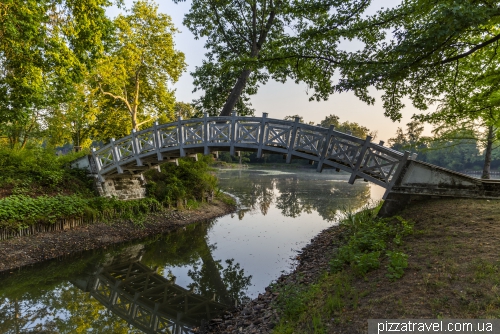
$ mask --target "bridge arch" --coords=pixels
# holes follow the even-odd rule
[[[360,178],[372,182],[387,189],[387,193],[393,186],[409,157],[409,152],[403,153],[373,142],[370,136],[363,139],[335,130],[333,126],[327,128],[300,123],[298,117],[293,121],[281,120],[269,118],[267,112],[260,117],[237,116],[234,112],[232,116],[214,117],[204,117],[184,120],[180,119],[176,122],[156,125],[140,131],[134,131],[129,135],[117,140],[112,139],[110,143],[97,150],[93,150],[89,163],[91,172],[103,183],[108,178],[115,178],[128,175],[138,175],[165,162],[174,161],[179,157],[192,156],[198,153],[208,154],[220,151],[228,151],[233,155],[238,151],[254,151],[259,158],[266,153],[285,154],[287,164],[294,158],[306,159],[316,163],[318,173],[325,167],[333,168],[351,173],[349,184]]]

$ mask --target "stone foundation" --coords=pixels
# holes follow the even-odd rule
[[[145,198],[146,194],[145,181],[143,175],[135,176],[125,176],[117,178],[110,179],[106,179],[105,182],[99,182],[97,177],[95,180],[95,187],[98,194],[103,197],[115,197],[121,200],[129,200],[136,199]]]

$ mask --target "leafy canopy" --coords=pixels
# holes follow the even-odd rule
[[[141,0],[134,3],[128,16],[120,15],[114,20],[116,38],[109,53],[99,60],[96,71],[95,79],[103,95],[117,101],[113,106],[129,114],[131,121],[132,128],[137,130],[139,125],[157,120],[164,122],[173,120],[173,112],[175,100],[173,90],[168,88],[168,83],[176,82],[185,68],[184,54],[174,48],[173,36],[177,31],[168,15],[157,12],[157,6],[150,2]]]
[[[253,112],[249,104],[249,97],[257,92],[259,85],[265,83],[271,77],[279,81],[285,81],[304,66],[296,62],[295,56],[303,54],[295,52],[294,46],[300,41],[318,40],[309,30],[321,24],[316,36],[329,36],[329,40],[338,44],[343,36],[337,27],[342,27],[359,16],[370,1],[358,0],[354,1],[338,0],[328,0],[311,2],[274,0],[193,0],[190,11],[185,17],[184,23],[197,38],[205,38],[206,58],[201,66],[196,68],[192,74],[194,78],[195,90],[204,90],[206,94],[197,101],[198,108],[211,114],[229,115],[233,109],[244,115]],[[323,81],[317,70],[307,69],[313,72],[306,74],[302,73],[305,77]],[[331,43],[328,49],[335,51],[337,46]],[[301,81],[304,77],[294,76]]]

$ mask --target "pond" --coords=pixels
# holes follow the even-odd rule
[[[216,317],[227,308],[254,298],[283,273],[293,270],[295,254],[322,230],[334,224],[344,209],[357,210],[371,201],[381,200],[384,189],[361,181],[351,185],[347,183],[348,176],[329,171],[318,173],[311,170],[248,169],[244,170],[222,170],[218,172],[221,190],[235,195],[239,201],[239,212],[207,222],[192,224],[167,235],[115,247],[111,249],[89,252],[28,268],[0,278],[0,333],[38,332],[51,333],[189,333],[209,318]]]

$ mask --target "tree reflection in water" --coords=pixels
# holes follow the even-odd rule
[[[82,255],[77,259],[67,259],[63,261],[54,261],[44,265],[27,269],[0,279],[0,333],[28,333],[32,332],[57,333],[75,333],[79,332],[98,333],[108,332],[113,333],[143,333],[132,327],[124,320],[116,316],[116,310],[106,308],[99,301],[83,291],[96,274],[104,272],[114,264],[124,265],[128,259],[132,264],[139,259],[141,266],[153,268],[158,275],[166,277],[165,281],[174,278],[168,275],[170,268],[188,266],[192,282],[184,288],[201,300],[218,302],[228,305],[241,302],[247,298],[245,292],[250,284],[251,276],[247,275],[233,259],[223,261],[213,259],[212,253],[216,246],[207,244],[207,234],[214,222],[191,224],[162,238],[118,249],[107,253],[98,253]]]
[[[229,192],[240,196],[241,204],[249,209],[239,211],[240,221],[248,211],[259,210],[263,215],[267,214],[270,206],[274,202],[277,208],[281,210],[283,216],[295,218],[304,213],[311,213],[315,211],[325,220],[330,222],[337,219],[339,213],[347,209],[356,209],[365,204],[370,198],[370,187],[367,183],[358,181],[353,186],[347,183],[348,176],[330,172],[325,172],[321,174],[313,172],[278,172],[266,170],[249,170],[242,173],[238,171],[227,171],[221,172],[221,186]]]

